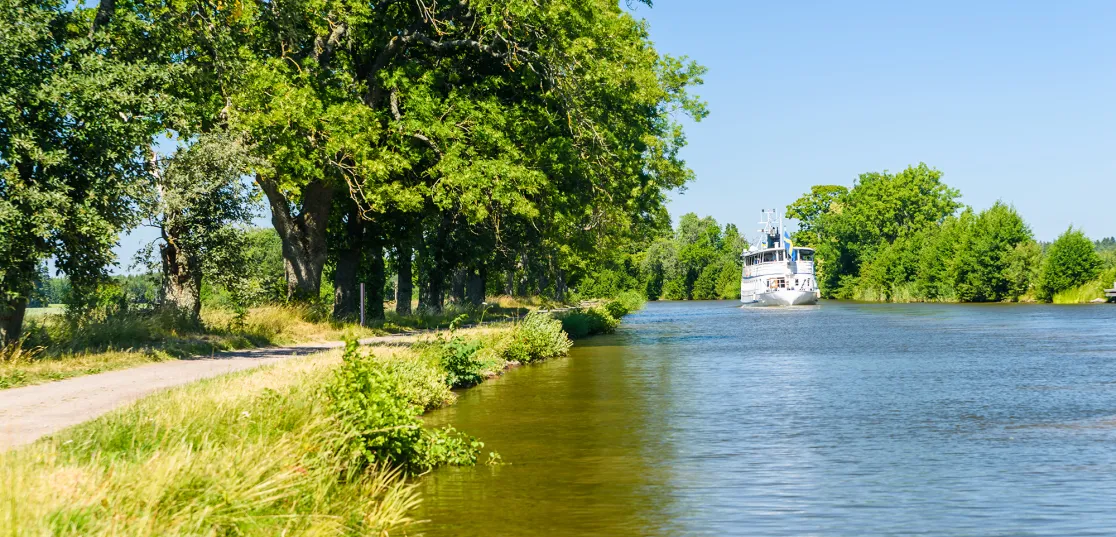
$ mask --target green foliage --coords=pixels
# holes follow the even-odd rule
[[[459,388],[471,386],[479,383],[483,380],[484,364],[475,358],[482,345],[480,340],[469,340],[459,337],[454,337],[447,340],[438,340],[430,346],[437,354],[438,361],[446,373],[446,383],[453,388]]]
[[[811,187],[810,192],[786,207],[785,217],[798,220],[798,229],[793,236],[798,245],[816,247],[820,245],[818,228],[821,224],[821,218],[828,214],[834,202],[838,202],[848,195],[848,190],[845,186],[833,185],[819,185]]]
[[[223,376],[164,391],[0,457],[0,470],[8,486],[0,492],[0,502],[11,507],[0,512],[0,527],[14,535],[235,535],[239,536],[380,535],[405,533],[409,517],[418,500],[414,489],[399,472],[382,465],[367,468],[353,463],[321,390],[336,362],[321,355],[294,359],[254,371]],[[58,475],[73,476],[61,488]]]
[[[577,309],[560,314],[559,318],[563,329],[572,339],[578,339],[594,335],[613,333],[619,324],[618,319],[612,316],[606,308],[598,306]]]
[[[713,217],[699,218],[694,212],[681,216],[673,236],[660,238],[650,245],[643,257],[641,265],[641,276],[646,296],[650,299],[684,300],[689,299],[701,300],[731,298],[738,298],[741,272],[741,255],[748,245],[734,224],[728,224],[722,229]]]
[[[853,189],[820,185],[788,207],[788,216],[801,218],[799,241],[816,246],[818,275],[824,297],[887,301],[955,301],[978,302],[1017,300],[1026,295],[1034,282],[1041,252],[1029,228],[1013,207],[1000,202],[977,214],[968,208],[957,214],[959,193],[941,182],[941,173],[922,164],[894,175],[885,172],[862,174]]]
[[[404,359],[391,355],[381,356],[377,354],[371,357],[378,361],[398,380],[397,391],[408,402],[425,410],[429,410],[445,406],[454,400],[454,395],[450,390],[451,386],[446,381],[447,375],[437,355],[425,352],[417,352]]]
[[[139,223],[136,201],[144,196],[144,163],[137,150],[149,143],[170,103],[157,90],[167,82],[167,70],[131,56],[127,42],[90,29],[88,16],[92,10],[55,1],[10,0],[0,3],[0,35],[5,36],[0,59],[0,258],[6,261],[0,265],[0,345],[20,337],[22,315],[41,264],[51,256],[77,290],[74,308],[83,309],[85,293],[105,279],[118,233]]]
[[[419,416],[423,409],[409,401],[400,386],[399,379],[380,363],[359,353],[355,341],[349,341],[346,346],[343,363],[326,389],[328,399],[343,428],[351,448],[369,467],[385,462],[402,467],[409,472],[419,473],[444,464],[475,464],[482,443],[457,433],[451,428],[434,431],[423,429]]]
[[[152,174],[154,195],[147,203],[152,225],[160,229],[162,240],[155,255],[155,245],[150,245],[139,255],[161,267],[163,294],[166,304],[189,312],[196,317],[200,316],[202,286],[211,282],[227,290],[237,306],[245,307],[247,295],[254,291],[250,285],[248,265],[251,261],[245,228],[255,215],[256,204],[255,195],[244,179],[246,174],[263,163],[251,157],[241,141],[228,135],[215,133],[202,135],[157,164]]]
[[[1101,299],[1106,299],[1105,290],[1113,288],[1116,284],[1116,267],[1112,267],[1101,271],[1097,277],[1090,281],[1080,286],[1061,291],[1053,295],[1052,302],[1059,304],[1073,304],[1086,303]]]
[[[543,313],[531,313],[511,331],[496,340],[493,344],[494,351],[506,361],[524,363],[565,355],[572,346],[570,338],[564,330],[563,322]]]
[[[1040,300],[1050,301],[1058,293],[1081,285],[1094,278],[1103,267],[1103,262],[1094,249],[1094,245],[1081,230],[1075,230],[1072,226],[1051,244],[1047,250],[1038,281],[1037,295]]]

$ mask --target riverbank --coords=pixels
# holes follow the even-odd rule
[[[571,343],[566,331],[588,326],[608,332],[617,322],[609,311],[628,313],[628,308],[616,302],[554,315],[534,314],[518,323],[441,333],[410,347],[374,347],[365,352],[356,346],[284,362],[258,370],[215,378],[165,392],[0,457],[0,468],[7,486],[0,494],[0,525],[18,534],[85,535],[155,535],[207,533],[251,535],[381,534],[406,528],[419,498],[404,478],[446,464],[500,463],[499,454],[483,452],[483,442],[451,429],[422,428],[421,413],[452,403],[455,389],[478,384],[512,366],[564,355]]]

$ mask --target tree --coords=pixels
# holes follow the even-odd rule
[[[159,257],[162,270],[162,291],[164,304],[185,312],[195,321],[200,321],[201,291],[204,277],[208,275],[216,283],[240,295],[247,270],[247,242],[242,228],[248,225],[255,214],[253,192],[244,181],[253,164],[246,147],[237,139],[221,134],[205,134],[162,162],[152,162],[152,175],[156,196],[152,201],[153,224],[160,229]]]
[[[902,254],[893,258],[904,262],[902,270],[889,277],[879,270],[884,266],[875,264],[871,286],[878,286],[882,278],[910,277],[911,239],[941,224],[960,207],[958,191],[941,182],[942,173],[921,162],[894,175],[886,171],[861,174],[851,190],[842,195],[839,188],[820,187],[787,208],[807,222],[808,239],[815,242],[818,256],[818,281],[824,297],[850,298],[856,295],[862,268],[901,237],[906,237]],[[889,255],[901,252],[884,252]]]
[[[1096,277],[1104,264],[1094,249],[1093,244],[1082,231],[1071,226],[1052,243],[1047,250],[1039,278],[1037,289],[1037,295],[1040,300],[1050,301],[1056,293],[1081,285]]]
[[[162,68],[131,56],[124,43],[104,29],[142,22],[114,20],[110,9],[93,17],[94,9],[71,8],[64,2],[49,0],[5,0],[0,3],[0,35],[4,35],[4,46],[0,48],[0,260],[0,346],[20,338],[25,310],[39,265],[53,255],[58,269],[67,274],[74,291],[72,308],[80,311],[95,287],[106,278],[106,267],[113,262],[112,249],[120,232],[138,223],[136,200],[143,196],[144,160],[140,151],[146,147],[169,106],[161,91],[168,77]]]
[[[728,224],[722,229],[712,217],[701,218],[692,212],[679,218],[678,225],[672,236],[660,238],[653,242],[643,254],[639,270],[643,290],[650,300],[661,298],[673,300],[690,299],[700,300],[738,298],[742,270],[741,255],[748,247],[747,241],[742,237],[734,224]]]
[[[993,206],[977,215],[967,239],[967,247],[958,254],[964,258],[960,261],[965,267],[955,276],[958,299],[968,302],[1015,300],[1026,291],[1029,283],[1028,270],[1025,265],[1031,258],[1025,244],[1033,242],[1033,237],[1029,228],[1013,207],[997,201]]]
[[[821,218],[830,211],[832,206],[848,194],[848,188],[837,185],[817,185],[810,188],[810,192],[786,207],[785,217],[799,220],[798,229],[793,237],[800,246],[817,246],[819,239],[817,231]]]

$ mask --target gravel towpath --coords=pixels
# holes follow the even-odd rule
[[[343,346],[339,341],[218,353],[210,357],[169,361],[68,379],[44,384],[4,390],[0,390],[0,451],[27,444],[65,428],[94,418],[158,391],[203,379],[271,364],[294,357],[307,355]],[[398,335],[363,339],[361,343],[366,345],[405,344],[414,340],[411,336]]]

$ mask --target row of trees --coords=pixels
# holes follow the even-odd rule
[[[868,173],[860,175],[852,189],[830,185],[819,185],[787,207],[787,216],[799,220],[798,242],[818,249],[818,280],[825,297],[891,301],[955,301],[970,302],[1015,301],[1028,294],[1048,302],[1056,293],[1083,284],[1096,276],[1104,265],[1092,242],[1079,230],[1069,229],[1045,250],[1034,238],[1031,229],[1013,207],[999,202],[979,213],[957,201],[961,194],[941,181],[942,172],[922,164],[895,173]]]
[[[721,228],[713,217],[699,218],[696,214],[690,213],[681,217],[673,235],[662,237],[652,243],[641,260],[642,289],[650,299],[682,300],[687,299],[701,300],[739,298],[742,266],[742,254],[749,246],[735,225],[730,223]]]
[[[105,280],[120,233],[144,222],[159,227],[162,239],[150,249],[162,279],[162,302],[198,317],[202,287],[216,284],[240,299],[251,294],[244,277],[252,267],[243,226],[252,216],[252,198],[263,196],[281,245],[287,300],[316,300],[324,277],[333,278],[335,316],[345,318],[357,311],[357,281],[369,282],[374,317],[388,271],[398,275],[398,296],[410,297],[417,281],[420,308],[439,310],[446,299],[481,302],[490,281],[501,281],[508,290],[547,293],[561,300],[569,287],[669,228],[664,196],[694,177],[677,154],[685,141],[677,116],[705,117],[705,105],[688,93],[704,72],[698,64],[656,53],[645,26],[610,0],[318,1],[163,1],[103,0],[89,7],[56,0],[1,0],[0,13],[0,187],[0,344],[18,339],[26,306],[44,260],[51,257],[72,286],[72,310],[79,315]],[[152,141],[163,134],[179,140],[179,150],[165,158],[158,157]],[[399,312],[409,312],[411,300],[398,300]]]

